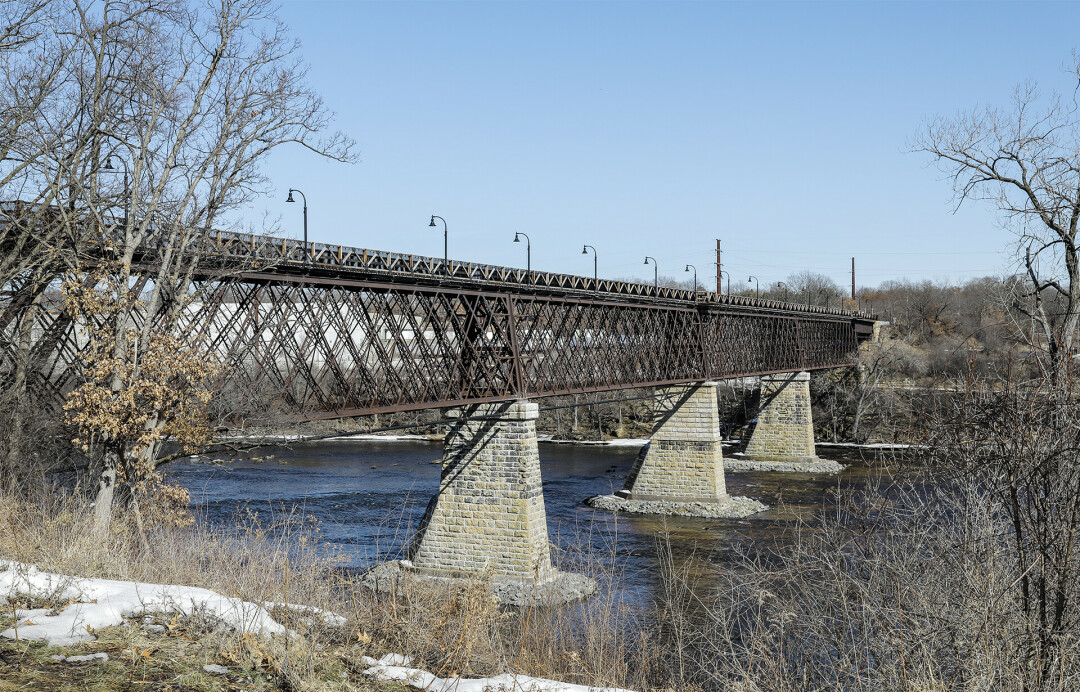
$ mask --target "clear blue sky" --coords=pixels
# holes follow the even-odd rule
[[[331,163],[297,148],[277,151],[265,168],[277,193],[252,205],[245,218],[257,224],[267,211],[291,238],[301,235],[301,208],[283,203],[289,186],[308,195],[311,237],[317,241],[440,256],[443,232],[426,226],[432,212],[447,218],[451,258],[524,267],[524,245],[511,243],[515,230],[532,236],[534,269],[592,275],[592,258],[581,256],[582,242],[597,247],[601,277],[652,279],[652,267],[642,265],[646,253],[658,259],[661,274],[684,279],[683,265],[693,262],[706,286],[714,275],[714,238],[723,239],[725,267],[737,282],[754,273],[764,286],[805,268],[830,275],[844,287],[855,255],[860,286],[898,278],[955,280],[1012,272],[1009,234],[999,228],[994,209],[972,205],[953,213],[950,185],[923,155],[907,153],[908,143],[927,117],[987,104],[1006,104],[1016,83],[1033,77],[1046,87],[1072,88],[1061,69],[1080,42],[1080,3],[960,3],[482,2],[296,2],[284,2],[280,15],[303,45],[311,82],[337,114],[337,126],[358,141],[359,164]]]

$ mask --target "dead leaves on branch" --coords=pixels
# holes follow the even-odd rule
[[[84,382],[70,393],[64,405],[66,422],[78,432],[72,442],[88,454],[98,444],[119,450],[122,462],[118,471],[120,478],[145,495],[168,506],[187,507],[187,490],[166,484],[153,465],[153,450],[164,440],[172,440],[191,452],[209,443],[212,431],[206,411],[213,392],[207,386],[219,368],[205,353],[183,343],[163,324],[143,335],[133,320],[145,307],[119,271],[116,275],[101,271],[86,275],[69,277],[63,285],[64,308],[84,334],[86,346],[80,354]]]

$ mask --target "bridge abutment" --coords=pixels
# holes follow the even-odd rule
[[[587,577],[557,571],[551,561],[536,434],[537,404],[526,400],[505,403],[476,405],[451,411],[448,415],[452,422],[444,441],[443,463],[439,493],[431,502],[412,545],[404,571],[415,577],[441,579],[490,578],[493,592],[504,602],[522,606],[532,599],[545,603],[566,602],[595,592],[595,582]]]
[[[743,454],[750,460],[746,470],[836,472],[844,468],[836,462],[820,459],[816,454],[809,384],[810,376],[806,371],[765,376],[761,378],[759,410],[757,420]]]
[[[590,498],[587,502],[597,508],[639,513],[718,517],[741,517],[766,509],[761,503],[747,498],[733,497],[727,494],[717,400],[717,382],[706,382],[666,387],[658,390],[654,406],[654,431],[648,444],[642,449],[621,490],[614,495]]]

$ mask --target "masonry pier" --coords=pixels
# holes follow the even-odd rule
[[[716,517],[741,517],[767,508],[760,503],[747,498],[733,497],[727,494],[717,400],[717,382],[706,382],[666,387],[658,390],[654,406],[654,431],[648,444],[642,449],[621,490],[614,495],[590,498],[587,503],[597,508],[639,513]]]
[[[516,402],[476,405],[448,412],[451,423],[444,442],[443,465],[439,492],[429,505],[410,550],[408,562],[396,563],[413,578],[455,579],[468,578],[490,578],[493,591],[503,602],[526,606],[532,599],[545,603],[567,602],[593,593],[597,585],[585,576],[560,572],[551,563],[536,432],[538,404],[528,401]],[[377,578],[393,573],[384,569]]]
[[[844,468],[840,463],[819,459],[816,455],[809,385],[810,376],[808,371],[765,376],[761,377],[759,412],[752,433],[744,451],[745,460],[736,461],[735,468],[741,470],[800,471],[805,472],[838,472]]]

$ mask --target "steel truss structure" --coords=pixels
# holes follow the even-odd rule
[[[454,262],[447,269],[440,260],[335,247],[328,262],[316,245],[291,253],[289,241],[231,234],[207,234],[193,300],[184,312],[178,329],[190,346],[202,349],[223,365],[219,387],[224,400],[240,401],[256,391],[274,400],[281,413],[297,419],[331,418],[671,384],[851,365],[859,341],[872,333],[872,315],[675,290],[617,281],[603,287],[587,279]],[[81,330],[59,310],[43,310],[34,325],[35,376],[60,399],[75,380]],[[18,296],[7,304],[0,325],[1,358],[10,361]],[[386,265],[393,257],[411,259],[398,267]],[[282,255],[267,257],[268,250],[279,247]],[[142,268],[149,277],[154,266]]]

